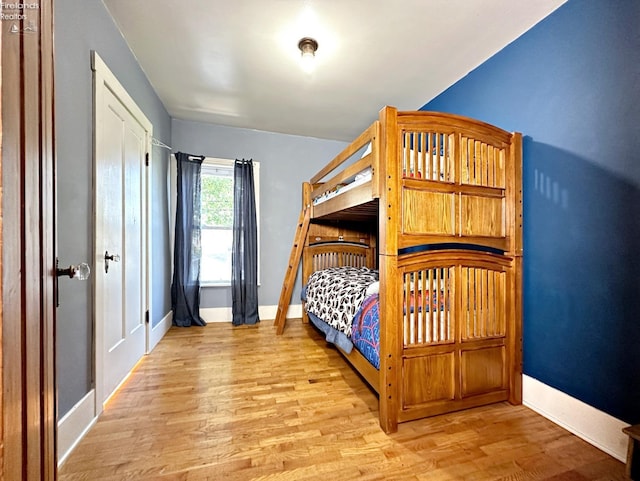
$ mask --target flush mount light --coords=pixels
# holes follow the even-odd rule
[[[299,41],[298,46],[301,52],[301,57],[302,67],[305,72],[309,73],[313,70],[314,66],[315,53],[318,47],[318,43],[315,39],[308,37],[304,37]]]

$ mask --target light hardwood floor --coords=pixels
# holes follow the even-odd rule
[[[210,324],[203,328],[172,328],[152,353],[143,360],[107,406],[101,417],[59,470],[59,481],[137,480],[190,481],[217,480],[311,480],[334,481],[363,480],[498,480],[505,481],[542,480],[624,480],[624,465],[523,406],[514,406],[504,403],[402,424],[397,433],[386,435],[378,426],[377,397],[341,357],[311,327],[289,320],[283,335],[277,337],[270,321],[264,321],[257,327],[234,328],[228,323]]]

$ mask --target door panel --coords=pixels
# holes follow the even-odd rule
[[[96,118],[95,187],[96,222],[95,239],[96,258],[95,281],[96,335],[96,386],[97,412],[101,412],[103,404],[126,377],[146,351],[147,333],[145,318],[147,302],[146,267],[146,211],[147,185],[145,161],[151,135],[151,125],[98,56],[94,53]]]
[[[145,143],[144,132],[138,124],[129,123],[130,129],[125,130],[124,195],[123,199],[124,243],[124,249],[122,254],[123,282],[126,299],[124,308],[125,320],[123,332],[130,336],[138,335],[142,337],[141,345],[144,353],[144,311],[142,303],[143,295],[142,291],[143,281],[143,246],[144,238],[141,224],[143,201],[141,194],[144,190],[143,175],[145,152]]]
[[[105,117],[109,119],[105,124],[101,145],[104,149],[104,166],[102,156],[98,156],[98,193],[103,199],[102,209],[95,214],[104,216],[102,236],[103,247],[98,252],[121,257],[119,261],[105,259],[105,268],[95,274],[103,277],[104,295],[101,316],[105,331],[104,357],[104,401],[108,397],[132,369],[145,352],[145,341],[142,282],[143,278],[142,231],[141,226],[142,198],[141,194],[144,164],[145,138],[144,130],[119,99],[108,89],[105,93],[103,107],[106,111]]]
[[[107,252],[118,255],[122,254],[121,236],[123,224],[121,203],[122,195],[121,181],[122,147],[122,132],[126,116],[124,110],[111,93],[107,92],[110,98],[105,101],[104,131],[99,134],[110,140],[103,144],[103,154],[98,159],[98,173],[97,178],[100,184],[97,188],[102,199],[104,207],[97,215],[102,215],[103,221],[102,241],[104,248],[98,249],[98,254]],[[104,342],[107,352],[111,351],[124,339],[124,333],[118,321],[122,315],[115,310],[123,304],[123,297],[120,264],[110,261],[108,265],[109,272],[105,273],[104,269],[96,270],[95,276],[102,278],[104,301],[100,319],[104,319]],[[117,384],[108,383],[105,387],[105,396],[111,393]]]

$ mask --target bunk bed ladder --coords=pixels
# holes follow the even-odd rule
[[[298,267],[301,257],[304,244],[308,230],[310,221],[310,208],[304,208],[300,213],[296,231],[287,267],[279,301],[274,325],[277,326],[277,334],[281,335],[284,329],[286,320],[286,315],[290,302],[295,282]]]

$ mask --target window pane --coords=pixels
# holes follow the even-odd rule
[[[233,171],[231,167],[224,167],[216,166],[216,168],[203,168],[201,178],[201,214],[202,230],[201,237],[202,251],[200,276],[201,282],[224,283],[230,282],[231,276],[231,257],[233,214]]]
[[[201,178],[201,251],[200,282],[206,284],[231,284],[231,260],[233,217],[233,174],[234,164],[233,160],[223,159],[206,159],[202,165]],[[256,198],[256,211],[259,224],[259,163],[254,161],[254,182]]]
[[[233,217],[233,177],[225,175],[215,175],[203,174],[201,177],[201,185],[202,227],[232,227]]]
[[[201,270],[200,277],[202,282],[229,282],[231,277],[231,257],[232,235],[232,229],[210,229],[202,228],[202,247]]]

